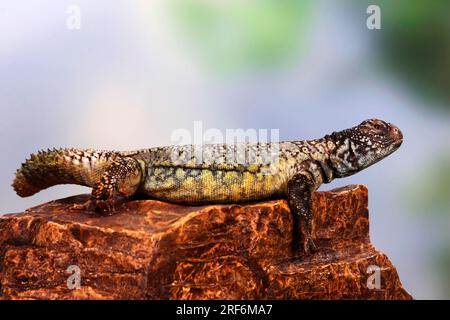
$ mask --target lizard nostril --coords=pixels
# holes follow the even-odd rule
[[[392,124],[391,130],[393,131],[391,131],[393,136],[397,139],[402,139],[403,137],[402,133],[399,128],[393,125]]]

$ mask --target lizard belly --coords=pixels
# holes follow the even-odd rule
[[[215,203],[238,202],[256,200],[285,194],[285,183],[281,174],[266,174],[242,171],[199,169],[160,167],[149,167],[144,185],[141,188],[140,192],[155,198],[167,201],[188,204]]]

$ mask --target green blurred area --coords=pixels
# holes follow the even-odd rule
[[[428,215],[446,216],[450,216],[450,152],[430,158],[425,170],[419,172],[416,176],[412,177],[408,183],[403,197],[409,208],[413,212],[424,213]]]
[[[435,272],[439,275],[440,287],[444,296],[450,296],[450,272],[449,274],[450,266],[450,243],[443,243],[438,249],[437,247],[432,258],[435,263],[434,264],[435,268]]]
[[[284,64],[300,54],[311,31],[309,27],[311,23],[313,8],[317,7],[315,3],[309,0],[260,0],[234,1],[168,0],[169,10],[173,15],[183,39],[196,50],[202,60],[217,72],[237,73],[261,69],[270,69]],[[382,17],[382,28],[377,34],[379,42],[377,48],[387,70],[408,85],[416,95],[426,100],[436,102],[431,105],[450,111],[450,1],[446,0],[425,1],[421,0],[385,0],[363,1],[351,1],[359,16],[364,17],[365,9],[370,4],[380,5]]]
[[[283,64],[300,51],[305,38],[311,9],[311,1],[283,0],[214,1],[183,0],[169,0],[170,8],[174,15],[182,36],[188,39],[189,43],[195,47],[200,54],[202,59],[216,71],[223,73],[235,73],[244,72],[255,69],[277,67]]]
[[[371,4],[376,4],[380,6],[382,15],[382,28],[380,34],[380,45],[379,50],[390,71],[395,73],[399,78],[409,85],[418,96],[434,103],[430,105],[450,111],[450,1],[444,0],[425,1],[421,0],[381,0],[377,1],[370,1]]]

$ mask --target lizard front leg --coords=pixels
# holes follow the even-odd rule
[[[311,233],[312,231],[312,194],[314,187],[313,179],[307,174],[300,173],[293,176],[288,182],[287,194],[288,196],[288,202],[292,213],[298,217],[298,224],[299,230],[294,230],[294,232],[300,232],[301,237],[300,239],[303,250],[306,255],[308,255],[313,252],[317,251],[317,248],[313,241]]]
[[[85,210],[112,213],[115,209],[114,207],[118,196],[128,197],[134,194],[140,185],[144,175],[143,170],[140,164],[136,159],[129,157],[117,157],[103,174],[98,182],[93,187],[90,198],[86,203],[79,205],[74,205],[73,209]]]

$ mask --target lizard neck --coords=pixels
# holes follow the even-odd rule
[[[329,164],[337,178],[347,177],[359,171],[356,154],[354,149],[355,147],[352,141],[351,137],[352,133],[351,129],[348,129],[337,132],[334,132],[329,135],[327,135],[323,138],[327,143],[329,160]]]
[[[335,151],[336,145],[332,142],[325,136],[324,138],[315,140],[317,148],[319,148],[319,156],[316,160],[313,154],[313,158],[317,163],[321,172],[323,183],[329,183],[337,177],[336,172],[331,161],[330,154]]]
[[[324,138],[305,141],[300,141],[296,143],[299,149],[300,153],[300,158],[298,158],[299,162],[305,161],[304,155],[308,156],[307,157],[307,161],[315,168],[310,170],[318,170],[320,173],[320,177],[321,183],[329,183],[336,177],[336,173],[334,169],[330,160],[330,154],[335,148],[335,144],[330,142],[325,136]]]

